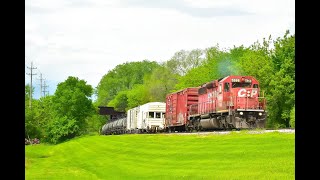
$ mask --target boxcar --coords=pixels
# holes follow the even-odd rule
[[[195,109],[194,108],[195,107],[189,106],[198,103],[198,91],[199,87],[190,87],[167,95],[166,98],[166,110],[165,125],[166,131],[170,132],[173,131],[185,131],[186,129],[188,118],[188,112]]]

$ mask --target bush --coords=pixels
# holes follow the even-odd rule
[[[291,128],[295,128],[295,106],[291,109],[290,114],[290,126]]]
[[[77,124],[75,119],[69,119],[65,116],[63,117],[55,117],[52,122],[48,124],[47,128],[47,132],[46,141],[51,143],[56,144],[72,138],[76,136],[79,130],[79,128]]]

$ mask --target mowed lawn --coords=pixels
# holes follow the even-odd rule
[[[39,179],[157,179],[247,179],[295,179],[295,133],[290,133],[272,132],[256,134],[251,134],[246,131],[228,133],[226,134],[193,135],[163,134],[156,134],[152,135],[144,134],[98,136],[86,136],[73,139],[69,141],[56,145],[47,145],[43,144],[35,145],[29,145],[25,147],[25,177],[30,180]]]

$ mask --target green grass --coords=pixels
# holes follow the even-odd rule
[[[290,133],[271,132],[262,134],[249,134],[246,132],[233,132],[229,134],[193,135],[179,135],[175,134],[167,135],[163,134],[151,135],[134,135],[87,136],[74,139],[67,142],[56,145],[39,144],[25,147],[26,158],[25,162],[26,178],[31,180],[38,179],[215,179],[287,179],[295,179],[295,135]]]

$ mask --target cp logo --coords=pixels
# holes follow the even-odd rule
[[[252,93],[249,89],[248,91],[245,89],[240,89],[238,92],[238,97],[252,97],[257,94],[257,90],[253,89],[252,88]]]

